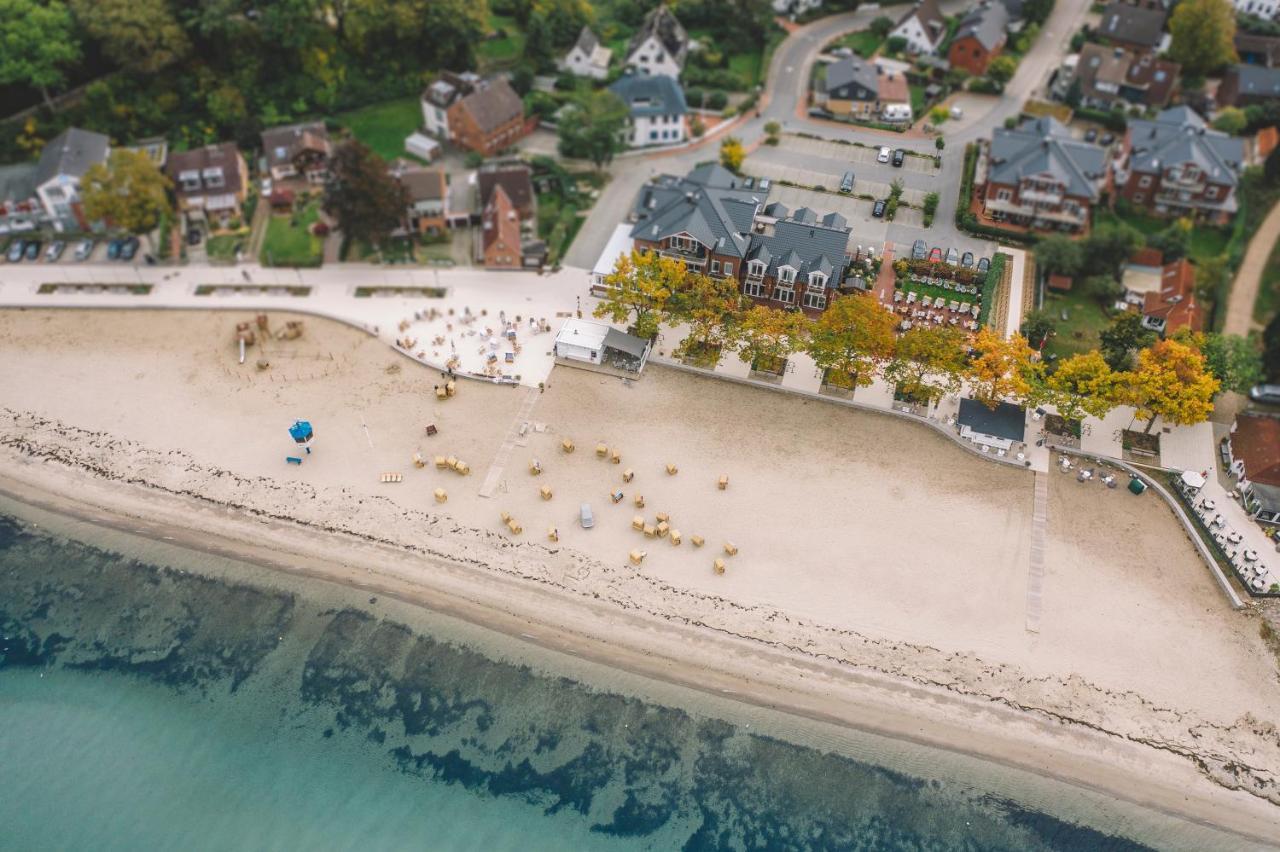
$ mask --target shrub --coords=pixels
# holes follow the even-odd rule
[[[722,91],[712,91],[706,101],[708,107],[713,110],[722,110],[726,107],[728,100],[727,95]]]
[[[889,53],[898,54],[902,53],[907,47],[908,42],[906,38],[901,36],[892,36],[886,42],[886,49]]]
[[[464,165],[470,169],[478,168],[484,161],[484,156],[478,152],[472,151],[468,151],[464,158]]]
[[[706,131],[706,126],[700,116],[694,115],[690,122],[690,133],[696,138],[702,137]]]
[[[685,93],[685,97],[687,105],[694,108],[699,108],[703,107],[705,100],[705,95],[702,89],[696,88],[688,88]]]
[[[328,236],[330,229],[327,223],[323,221],[316,221],[311,228],[313,235],[320,237]]]

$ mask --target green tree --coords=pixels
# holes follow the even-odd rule
[[[871,384],[876,368],[890,359],[894,352],[896,320],[893,314],[883,308],[876,299],[868,295],[856,293],[835,298],[812,326],[807,351],[819,368],[841,377],[849,376],[857,387]]]
[[[1154,332],[1142,326],[1142,316],[1135,312],[1123,312],[1106,328],[1100,332],[1100,350],[1108,365],[1115,371],[1127,370],[1130,365],[1133,352],[1149,345],[1156,337]]]
[[[1219,382],[1207,369],[1203,355],[1193,347],[1174,340],[1160,340],[1139,353],[1135,369],[1120,378],[1120,399],[1135,407],[1135,417],[1147,422],[1145,431],[1150,433],[1157,417],[1175,425],[1192,425],[1205,421],[1213,411],[1212,400],[1219,388]]]
[[[1080,272],[1084,262],[1084,251],[1081,243],[1066,236],[1052,235],[1042,239],[1037,243],[1034,251],[1037,264],[1044,273],[1064,275],[1075,278]]]
[[[1261,340],[1257,336],[1245,337],[1214,332],[1199,333],[1182,329],[1172,338],[1193,347],[1203,355],[1207,369],[1219,381],[1222,390],[1246,393],[1254,385],[1263,381],[1265,377],[1263,366]]]
[[[658,332],[672,293],[681,286],[689,273],[684,261],[664,257],[655,252],[633,251],[619,257],[612,272],[604,278],[608,293],[595,307],[593,315],[598,318],[607,318],[615,323],[626,323],[633,334],[648,339],[653,338]]]
[[[1055,370],[1046,380],[1049,401],[1053,403],[1061,416],[1071,420],[1082,420],[1086,414],[1101,419],[1115,406],[1118,380],[1118,374],[1113,371],[1098,351],[1074,355],[1060,362]]]
[[[733,331],[733,342],[738,345],[738,355],[743,362],[755,365],[767,362],[778,364],[783,361],[791,354],[805,349],[811,322],[802,312],[785,311],[757,305],[743,313]]]
[[[1226,255],[1220,255],[1213,257],[1203,258],[1195,266],[1195,292],[1197,297],[1204,301],[1216,301],[1219,294],[1227,292],[1232,276],[1232,269]]]
[[[174,15],[167,0],[72,0],[72,10],[86,33],[101,44],[105,55],[126,70],[146,74],[154,73],[186,56],[192,47],[187,35]]]
[[[1222,107],[1214,119],[1213,128],[1232,135],[1241,135],[1247,127],[1249,122],[1244,110],[1233,106]]]
[[[954,327],[921,325],[913,327],[898,338],[894,356],[883,369],[885,380],[896,387],[898,392],[912,399],[923,402],[932,402],[944,395],[958,392],[967,366],[966,349],[967,341],[965,333]]]
[[[885,39],[894,27],[894,23],[892,19],[882,15],[875,18],[871,23],[869,27],[871,33],[880,39]]]
[[[155,228],[162,214],[170,208],[166,192],[171,184],[146,154],[118,147],[111,152],[106,163],[94,163],[81,178],[81,199],[85,216],[91,222],[106,222],[134,234],[143,234]]]
[[[769,139],[775,144],[782,131],[782,126],[777,120],[771,120],[764,125],[764,131]]]
[[[683,356],[699,350],[704,351],[709,347],[723,347],[732,342],[741,312],[742,302],[736,279],[710,275],[688,270],[682,279],[677,280],[666,303],[665,320],[670,325],[684,324],[688,326],[688,332],[677,349],[677,354]]]
[[[525,55],[539,64],[545,65],[555,58],[557,54],[574,43],[582,28],[593,20],[593,12],[586,0],[534,0],[524,27],[525,37]]]
[[[1171,37],[1170,56],[1181,64],[1185,75],[1205,76],[1237,60],[1234,44],[1236,21],[1234,9],[1229,0],[1183,0],[1175,7],[1168,24]]]
[[[1271,381],[1280,381],[1280,313],[1277,313],[1270,321],[1264,329],[1262,335],[1262,367],[1266,378]]]
[[[944,137],[940,135],[935,138],[935,147],[939,154],[944,150],[946,145]]]
[[[1141,233],[1127,224],[1097,227],[1084,243],[1083,271],[1089,274],[1109,274],[1119,280],[1123,266],[1133,253],[1144,245],[1144,239]]]
[[[54,110],[49,90],[65,82],[65,68],[80,60],[80,47],[75,35],[72,17],[65,4],[57,0],[0,0],[0,85],[23,84],[39,90],[48,108]]]
[[[722,166],[735,174],[739,172],[746,155],[745,150],[740,140],[735,137],[726,137],[720,144],[720,162]]]
[[[330,178],[325,187],[324,207],[337,221],[338,227],[348,240],[355,240],[379,248],[403,222],[408,203],[406,189],[389,172],[385,161],[359,140],[349,139],[338,146],[329,161]]]
[[[558,123],[559,151],[562,156],[590,160],[599,170],[612,161],[615,155],[626,147],[626,135],[629,112],[625,103],[614,93],[606,89],[584,93],[574,101],[572,113]]]
[[[1024,317],[1020,331],[1032,348],[1039,350],[1056,329],[1056,322],[1048,311],[1042,309],[1031,311]]]
[[[1006,55],[1001,55],[992,60],[987,69],[987,76],[994,81],[1002,85],[1008,82],[1013,76],[1017,68],[1017,62],[1013,57]]]

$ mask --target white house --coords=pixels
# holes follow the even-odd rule
[[[47,216],[57,231],[84,230],[90,227],[81,210],[80,180],[91,165],[106,162],[110,149],[110,141],[105,135],[72,127],[65,130],[46,145],[38,162],[35,177],[35,191]]]
[[[628,146],[634,148],[656,145],[670,145],[685,141],[687,108],[682,89],[673,77],[663,75],[651,76],[627,74],[610,85],[609,89],[619,96],[629,109]]]
[[[584,26],[577,40],[561,62],[562,69],[576,76],[601,80],[607,77],[612,53],[611,49],[604,47],[589,27]]]
[[[636,375],[641,374],[651,347],[651,342],[618,330],[608,325],[569,317],[556,336],[554,347],[555,357],[569,364],[604,366]]]
[[[1233,0],[1234,7],[1237,12],[1266,20],[1272,20],[1276,18],[1277,12],[1280,7],[1280,0]]]
[[[946,22],[935,0],[923,0],[902,17],[890,33],[890,37],[899,37],[906,40],[908,51],[915,54],[934,54],[944,38],[947,30]]]
[[[689,36],[671,11],[664,5],[659,5],[650,12],[629,43],[626,56],[626,66],[644,75],[663,75],[677,79],[682,72],[689,48]]]
[[[798,15],[821,7],[823,0],[773,0],[772,5],[775,14],[780,15]]]
[[[456,73],[445,71],[428,86],[421,96],[421,105],[423,117],[423,126],[427,133],[439,139],[447,140],[451,138],[449,130],[448,110],[457,100],[471,93],[482,79],[473,72]]]

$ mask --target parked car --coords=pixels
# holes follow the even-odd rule
[[[755,177],[746,177],[744,180],[744,188],[748,189],[752,189],[754,187]]]
[[[1249,392],[1250,399],[1256,402],[1280,405],[1280,384],[1260,384],[1252,387]]]
[[[926,257],[928,250],[926,242],[922,239],[917,239],[914,243],[912,249],[912,259],[917,260],[923,259]]]
[[[7,254],[7,260],[11,263],[16,263],[21,261],[25,253],[25,241],[20,239],[14,239],[10,245]]]
[[[270,196],[273,190],[273,183],[272,178],[268,177],[262,179],[260,185],[262,198],[265,198]]]
[[[853,190],[855,182],[855,173],[851,170],[845,173],[842,179],[839,189],[841,193],[851,193]]]
[[[201,231],[197,228],[190,228],[187,233],[186,238],[188,246],[197,246],[201,241]]]
[[[977,270],[982,273],[986,273],[989,269],[990,265],[990,260],[986,257],[981,257],[977,263]]]
[[[35,261],[39,259],[41,246],[41,241],[37,240],[27,240],[25,244],[25,259],[31,261]]]
[[[886,146],[881,146],[877,156],[877,163],[889,163],[892,155],[891,149]]]
[[[140,243],[137,237],[129,237],[124,242],[121,248],[120,255],[120,259],[127,261],[131,261],[134,257],[139,247]]]
[[[67,244],[59,239],[50,243],[45,252],[45,258],[47,262],[54,262],[58,261],[64,252]]]
[[[957,248],[952,247],[947,250],[945,262],[950,265],[956,265],[959,258],[959,254]]]
[[[119,260],[124,241],[121,239],[113,239],[108,243],[107,256],[107,260]]]
[[[834,118],[833,113],[825,109],[819,108],[811,108],[808,112],[808,116],[812,118],[829,119]]]
[[[74,260],[83,262],[88,259],[91,255],[96,245],[94,240],[90,239],[83,239],[77,246],[74,255]]]
[[[1083,140],[1092,144],[1098,137],[1098,130],[1095,128],[1089,128],[1086,132]]]
[[[872,216],[879,219],[885,215],[886,207],[886,201],[883,199],[877,199],[873,205]]]
[[[966,268],[970,268],[974,266],[974,256],[972,252],[966,251],[963,255],[960,262],[962,267]]]
[[[764,191],[768,191],[771,186],[771,180],[767,178],[761,178],[757,184],[757,190],[764,192]]]
[[[905,149],[899,148],[893,152],[892,161],[892,165],[895,167],[902,167],[905,159]]]
[[[942,261],[942,249],[939,247],[934,247],[930,252],[928,259],[931,263],[937,263]]]
[[[594,519],[592,509],[588,503],[582,503],[580,507],[580,520],[581,526],[585,529],[591,529],[594,525]]]
[[[1106,146],[1113,144],[1116,140],[1115,134],[1110,132],[1105,132],[1099,139],[1099,144]]]

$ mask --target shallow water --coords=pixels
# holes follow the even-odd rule
[[[1140,849],[1144,843],[1192,848],[1204,843],[1202,831],[1095,796],[912,747],[810,726],[759,709],[747,710],[568,659],[534,655],[520,643],[353,590],[280,578],[254,568],[31,511],[0,519],[0,847],[14,849],[722,849]]]

